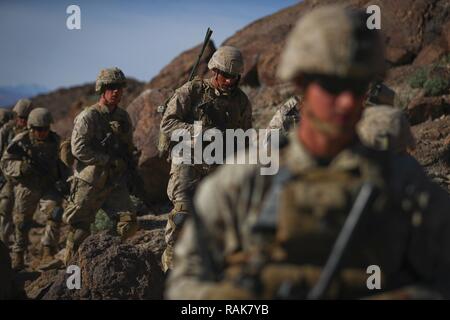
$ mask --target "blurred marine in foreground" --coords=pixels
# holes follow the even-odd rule
[[[188,220],[175,249],[174,271],[168,277],[166,297],[174,299],[247,299],[358,298],[391,291],[413,285],[445,297],[450,297],[450,236],[449,194],[429,180],[418,163],[407,155],[369,148],[360,143],[356,133],[356,126],[361,117],[366,93],[372,80],[381,78],[385,68],[379,32],[366,27],[367,16],[361,12],[332,6],[315,9],[300,19],[289,38],[280,63],[279,76],[294,83],[305,98],[299,127],[290,135],[288,144],[280,151],[280,170],[275,176],[262,176],[257,165],[225,165],[201,184],[195,198],[194,219]],[[379,270],[379,283],[374,290],[368,285],[371,267]]]

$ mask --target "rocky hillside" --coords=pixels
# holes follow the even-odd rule
[[[245,61],[245,70],[241,84],[253,104],[254,127],[265,127],[275,111],[277,105],[293,94],[292,86],[281,83],[276,77],[276,71],[283,46],[287,35],[299,17],[318,4],[339,2],[349,6],[363,8],[370,4],[380,5],[382,18],[381,27],[385,36],[386,58],[390,68],[385,81],[397,92],[396,105],[406,110],[412,124],[417,125],[426,121],[438,118],[450,112],[450,76],[450,2],[443,0],[363,1],[359,0],[323,1],[308,0],[253,22],[226,40],[223,44],[237,46],[243,53]],[[157,105],[161,103],[168,94],[153,101],[143,99],[150,94],[146,91],[140,99],[146,103],[135,101],[131,115],[145,114],[151,117],[137,125],[136,140],[140,142],[145,140],[144,148],[148,150],[143,159],[142,163],[151,163],[158,168],[164,167],[162,161],[157,158],[155,145],[158,140],[158,128],[152,129],[144,126],[160,123],[160,116],[156,111]],[[154,90],[165,88],[175,89],[187,80],[191,66],[194,62],[200,46],[181,53],[145,86]],[[200,67],[200,75],[207,76],[206,66],[207,58],[214,52],[214,46],[210,45]],[[420,150],[416,155],[420,161],[423,157]],[[157,182],[162,184],[167,181],[167,177]]]
[[[265,127],[279,104],[293,93],[291,86],[279,82],[275,76],[280,54],[288,34],[298,18],[312,8],[320,4],[337,2],[362,8],[370,4],[380,5],[382,16],[382,29],[385,35],[386,58],[390,66],[386,81],[397,93],[395,104],[407,112],[418,142],[414,155],[433,178],[446,188],[450,185],[450,23],[450,2],[446,0],[404,0],[400,1],[380,0],[367,1],[357,0],[306,0],[301,3],[254,22],[227,39],[224,44],[236,46],[242,50],[246,63],[245,72],[242,78],[242,87],[252,101],[255,127]],[[66,292],[62,285],[65,279],[63,272],[43,273],[34,281],[22,279],[28,298],[60,298],[72,299],[95,298],[152,298],[161,296],[161,273],[157,266],[163,245],[163,229],[165,216],[151,217],[145,215],[140,218],[140,223],[150,225],[128,243],[120,244],[106,234],[93,235],[86,243],[77,259],[85,268],[85,277],[90,280],[85,290],[75,295]],[[128,87],[125,102],[135,127],[134,141],[141,151],[140,168],[151,200],[155,202],[165,200],[165,196],[169,167],[165,160],[158,157],[156,148],[161,117],[156,108],[172,94],[173,90],[186,81],[199,50],[198,46],[180,54],[146,85],[134,82]],[[85,85],[34,98],[37,104],[44,103],[55,112],[58,130],[63,133],[70,129],[72,118],[80,108],[93,100],[93,85]],[[208,77],[206,63],[215,50],[215,46],[211,43],[200,65],[199,74]],[[153,208],[154,213],[167,213],[171,208]],[[110,269],[117,274],[112,281],[112,276],[105,271]],[[134,271],[129,274],[123,271],[129,268]],[[97,246],[106,249],[102,251],[96,250]],[[94,273],[96,264],[100,268]],[[144,278],[145,284],[138,281]]]

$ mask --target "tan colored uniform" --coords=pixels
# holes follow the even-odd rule
[[[28,242],[28,233],[33,214],[39,204],[40,211],[47,215],[47,222],[44,235],[41,241],[44,246],[56,248],[59,240],[59,230],[61,219],[61,205],[62,199],[55,189],[54,184],[59,179],[58,164],[58,154],[60,139],[58,135],[51,131],[48,137],[44,142],[33,139],[29,130],[19,134],[12,140],[11,144],[19,143],[25,146],[25,150],[29,150],[31,157],[39,159],[46,167],[46,172],[41,172],[45,169],[35,167],[26,157],[10,153],[6,150],[1,160],[1,167],[3,172],[9,180],[14,192],[14,200],[13,218],[15,226],[15,243],[13,247],[13,252],[22,252],[26,251]]]
[[[117,231],[122,237],[127,237],[131,229],[136,227],[136,217],[127,186],[127,168],[123,160],[119,160],[110,147],[102,147],[102,143],[109,135],[108,146],[117,145],[119,149],[115,151],[126,155],[133,151],[132,134],[132,125],[128,114],[125,110],[118,107],[110,113],[107,107],[96,104],[82,111],[75,119],[71,140],[71,149],[76,160],[75,171],[72,179],[70,197],[67,207],[64,212],[63,220],[72,227],[68,237],[68,244],[75,252],[81,243],[90,234],[90,224],[94,222],[97,211],[102,208],[117,225]]]
[[[6,244],[14,228],[12,220],[12,214],[14,202],[14,193],[13,186],[9,180],[5,177],[5,183],[0,191],[0,216],[2,216],[2,220],[0,228],[0,232]],[[22,127],[20,128],[15,125],[15,120],[9,120],[0,130],[0,158],[8,146],[16,135],[26,130],[26,127]]]
[[[340,153],[328,163],[320,163],[309,154],[295,136],[291,134],[290,143],[280,151],[280,172],[273,176],[262,176],[257,165],[224,165],[201,184],[194,200],[208,237],[202,241],[216,265],[216,270],[206,269],[197,238],[198,233],[192,220],[188,220],[175,249],[175,267],[168,279],[166,297],[173,299],[238,298],[304,298],[316,281],[359,190],[364,181],[371,181],[379,192],[357,229],[342,265],[343,269],[334,279],[331,289],[325,296],[329,298],[349,298],[362,297],[381,292],[367,290],[366,282],[369,276],[366,272],[369,265],[380,266],[382,292],[410,284],[421,283],[437,290],[446,297],[450,297],[450,199],[447,193],[428,179],[419,164],[411,157],[367,149],[358,143]],[[266,209],[275,216],[274,230],[266,233],[257,232],[253,229]],[[259,279],[262,288],[252,293],[238,275],[251,275],[246,279]],[[211,274],[218,279],[211,280]]]
[[[292,96],[280,106],[272,118],[269,124],[268,129],[279,129],[280,138],[287,138],[289,131],[297,126],[300,118],[299,102],[299,98],[295,96]]]
[[[194,121],[201,121],[203,129],[217,128],[223,132],[227,129],[241,129],[246,130],[252,127],[252,114],[251,105],[246,95],[238,87],[231,94],[222,94],[212,86],[211,79],[202,80],[196,79],[187,83],[178,89],[168,104],[161,123],[161,129],[169,138],[175,129],[186,129],[193,137],[194,131]],[[204,164],[200,165],[178,164],[172,163],[169,182],[167,190],[168,196],[174,205],[174,209],[170,215],[166,230],[166,242],[171,246],[175,240],[177,227],[173,219],[175,214],[186,211],[186,203],[202,178],[214,170],[218,166]],[[168,261],[163,264],[170,265],[171,256]]]

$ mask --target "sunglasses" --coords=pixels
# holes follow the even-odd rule
[[[239,75],[236,75],[221,71],[222,70],[218,70],[218,73],[223,77],[226,79],[235,80],[239,78]]]
[[[33,130],[39,132],[44,132],[49,130],[49,127],[32,127]]]
[[[304,77],[304,83],[305,87],[311,83],[315,83],[319,85],[323,89],[329,93],[335,95],[337,95],[343,92],[347,91],[351,92],[357,96],[361,96],[365,94],[368,90],[369,84],[371,82],[358,79],[352,79],[336,77],[332,76],[316,75],[309,75]]]
[[[106,85],[105,88],[107,90],[117,90],[123,88],[123,85],[117,84],[112,84],[110,85]]]

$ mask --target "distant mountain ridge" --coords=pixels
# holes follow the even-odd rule
[[[39,85],[33,84],[20,84],[22,85],[8,86],[0,86],[0,107],[8,107],[14,105],[17,100],[23,98],[27,98],[32,97],[36,95],[45,93],[50,92],[48,88]]]

